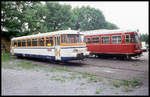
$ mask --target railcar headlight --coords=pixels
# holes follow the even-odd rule
[[[74,49],[73,52],[78,52],[78,49]]]

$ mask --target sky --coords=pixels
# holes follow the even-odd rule
[[[108,21],[115,24],[121,29],[139,29],[139,31],[141,34],[145,34],[145,33],[149,34],[149,26],[148,28],[149,22],[149,15],[148,2],[144,1],[145,2],[129,2],[129,1],[124,2],[112,1],[114,2],[108,1],[110,2],[94,1],[96,2],[88,1],[89,2],[82,1],[78,2],[76,1],[62,2],[64,1],[58,3],[63,4],[67,4],[72,6],[72,8],[84,6],[90,6],[90,7],[98,9],[102,11],[105,17],[106,21]]]

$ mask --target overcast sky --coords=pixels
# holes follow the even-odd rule
[[[72,8],[84,6],[90,5],[89,6],[94,8],[99,9],[103,12],[104,15],[106,20],[117,25],[119,28],[123,29],[127,29],[138,28],[140,33],[148,33],[149,35],[148,28],[149,19],[148,14],[148,2],[144,1],[146,2],[117,2],[118,1],[110,2],[104,2],[97,1],[93,2],[89,1],[89,2],[80,1],[80,2],[75,1],[72,1],[68,2],[58,2],[61,4],[68,4],[72,6]]]

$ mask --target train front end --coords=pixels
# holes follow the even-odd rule
[[[134,51],[132,52],[134,52],[133,56],[136,57],[141,56],[143,52],[142,47],[141,40],[140,39],[140,35],[139,37],[138,33],[135,33],[131,35],[131,42],[134,43]]]
[[[89,52],[88,52],[86,47],[86,43],[84,43],[83,38],[84,40],[84,35],[80,33],[71,33],[73,34],[69,33],[71,34],[62,34],[61,37],[61,45],[60,43],[61,51],[61,61],[77,60],[82,60],[86,58],[89,54]]]

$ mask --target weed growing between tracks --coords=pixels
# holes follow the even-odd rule
[[[97,89],[96,92],[96,94],[100,94],[100,90]]]
[[[118,88],[122,87],[122,91],[128,92],[134,90],[132,89],[138,87],[142,85],[142,81],[134,77],[132,80],[125,80],[113,81],[112,83],[114,87]]]

